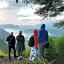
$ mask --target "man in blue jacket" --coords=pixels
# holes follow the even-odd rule
[[[44,55],[44,51],[46,43],[48,43],[48,33],[46,29],[45,31],[45,24],[42,24],[40,30],[38,32],[38,44],[39,54],[38,55],[40,60],[42,60]]]

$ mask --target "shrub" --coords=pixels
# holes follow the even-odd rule
[[[64,55],[64,37],[60,36],[62,37],[59,37],[55,45],[56,47],[56,52],[60,55]]]
[[[25,44],[26,47],[24,48],[26,48],[24,52],[22,53],[26,56],[29,56],[30,54],[30,46],[29,48],[28,44]]]
[[[47,54],[52,57],[53,56],[57,55],[56,54],[55,45],[55,39],[53,39],[50,35],[49,40],[49,46],[45,51],[45,56]]]

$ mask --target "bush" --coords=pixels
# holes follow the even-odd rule
[[[22,53],[26,56],[29,56],[30,54],[30,48],[27,43],[26,45],[25,43],[26,48],[25,46],[26,50]]]
[[[48,53],[49,57],[51,57],[56,55],[55,43],[56,40],[54,39],[50,36],[49,39],[49,46],[45,51],[45,57]]]
[[[56,52],[60,55],[64,55],[64,37],[59,37],[55,45],[56,47]]]

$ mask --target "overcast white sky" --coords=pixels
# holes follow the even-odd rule
[[[0,24],[13,24],[26,25],[35,25],[41,23],[40,19],[41,21],[41,17],[38,16],[34,14],[34,12],[35,10],[33,9],[39,6],[37,4],[32,10],[31,5],[29,6],[24,6],[26,5],[22,3],[21,0],[19,0],[19,3],[16,3],[15,0],[0,0]],[[63,20],[64,16],[61,17]],[[58,16],[57,18],[59,18]]]

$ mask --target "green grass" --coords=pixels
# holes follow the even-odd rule
[[[0,51],[0,56],[7,56],[9,55],[1,50]]]
[[[26,42],[25,47],[26,45],[25,49],[26,49],[23,53],[24,55],[29,56],[30,54],[30,48]]]

